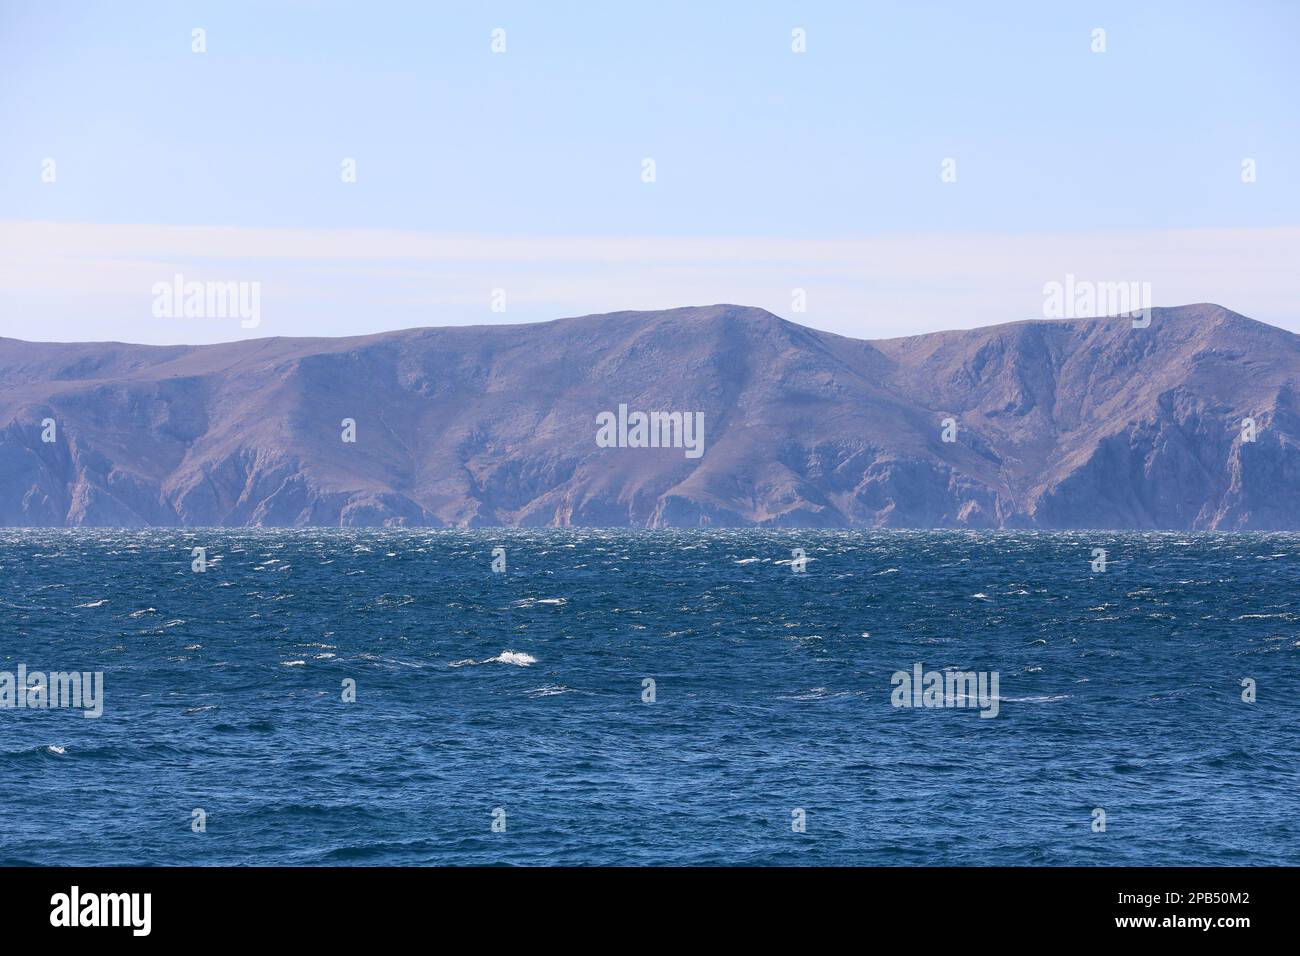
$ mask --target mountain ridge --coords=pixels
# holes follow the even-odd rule
[[[1300,528],[1300,337],[1208,303],[1153,310],[1150,328],[1134,328],[1127,317],[1022,321],[879,340],[853,339],[807,328],[760,309],[727,304],[581,316],[540,323],[408,329],[339,338],[270,337],[202,346],[144,346],[125,343],[38,343],[0,337],[0,526],[220,526],[387,525],[468,527],[510,525],[1248,529]],[[704,455],[693,461],[676,448],[598,448],[595,417],[622,404],[633,410],[704,413]],[[341,441],[342,419],[356,421],[356,443]],[[1242,441],[1242,418],[1255,419],[1256,441]],[[943,419],[956,420],[956,441],[943,441]],[[46,420],[55,420],[55,441],[41,441]]]

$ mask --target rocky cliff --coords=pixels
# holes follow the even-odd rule
[[[341,339],[263,339],[203,347],[149,347],[114,343],[48,344],[0,339],[0,524],[9,526],[478,525],[1155,528],[1224,530],[1300,528],[1300,338],[1211,304],[1155,310],[1148,329],[1121,318],[1029,322],[887,340],[853,340],[801,327],[758,309],[721,305],[650,313],[616,313],[527,325],[420,329]],[[680,448],[601,447],[596,440],[599,413],[628,410],[704,413],[703,455],[692,459]],[[1244,418],[1255,421],[1255,441],[1243,441]],[[344,441],[344,418],[355,421],[355,442]]]

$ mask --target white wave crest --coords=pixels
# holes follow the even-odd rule
[[[536,663],[537,659],[528,653],[508,650],[504,650],[498,656],[482,660],[464,659],[449,663],[448,667],[459,667],[492,663],[502,663],[525,667]]]
[[[537,662],[537,659],[528,653],[505,650],[501,654],[494,658],[489,659],[489,662],[495,662],[511,664],[519,666],[528,666]]]

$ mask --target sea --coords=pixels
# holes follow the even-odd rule
[[[742,530],[598,530],[102,529],[0,530],[0,863],[5,865],[1267,865],[1300,863],[1300,534]],[[79,698],[69,682],[55,673],[85,675]]]

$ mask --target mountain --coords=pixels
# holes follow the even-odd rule
[[[1128,317],[1030,322],[866,342],[804,328],[759,309],[727,305],[589,316],[528,325],[419,329],[348,338],[271,338],[208,346],[151,347],[113,343],[51,344],[0,339],[0,526],[235,525],[1009,527],[1239,530],[1300,528],[1300,338],[1213,304],[1154,310],[1149,328],[1134,328]],[[627,411],[703,412],[703,455],[693,458],[683,448],[599,447],[597,415]],[[342,441],[342,419],[354,419],[356,442]],[[1242,419],[1256,421],[1256,441],[1243,441]],[[947,418],[956,421],[955,442],[942,440]]]

